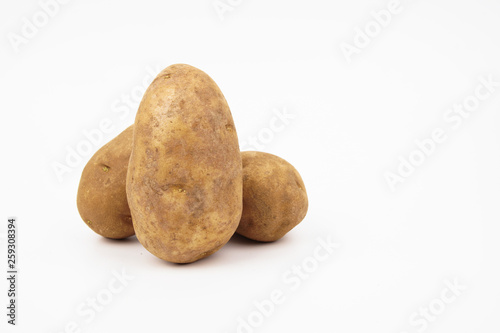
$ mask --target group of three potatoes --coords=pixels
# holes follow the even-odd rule
[[[230,110],[222,93],[216,84],[205,72],[188,65],[178,64],[167,67],[153,81],[145,93],[139,107],[134,124],[96,152],[84,168],[78,189],[77,204],[80,216],[93,231],[107,238],[122,239],[135,234],[142,245],[155,256],[173,263],[190,263],[210,255],[226,244],[235,232],[254,240],[266,242],[278,240],[304,219],[309,206],[304,183],[295,168],[284,160],[274,155],[258,152],[240,152],[237,135]]]

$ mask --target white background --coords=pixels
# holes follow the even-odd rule
[[[17,216],[19,227],[19,268],[18,327],[6,325],[7,283],[3,277],[0,284],[1,332],[63,332],[75,322],[79,332],[238,332],[238,318],[264,319],[243,332],[499,332],[500,294],[499,132],[500,86],[456,129],[443,119],[448,109],[474,95],[482,76],[500,81],[500,2],[493,0],[401,0],[399,11],[349,62],[341,50],[342,43],[353,44],[356,32],[374,20],[370,13],[388,8],[389,1],[296,1],[232,0],[232,9],[219,16],[212,0],[182,1],[69,1],[44,23],[38,1],[1,1],[0,12],[1,207],[2,231],[1,270],[6,271],[5,236],[7,216]],[[132,123],[138,102],[124,108],[124,98],[152,80],[149,68],[156,72],[172,63],[186,63],[204,70],[217,82],[229,102],[241,142],[261,135],[260,150],[276,154],[291,162],[303,176],[311,203],[305,220],[278,243],[259,244],[237,237],[215,255],[188,266],[161,262],[142,247],[135,238],[121,242],[106,240],[93,233],[80,219],[75,203],[80,173],[93,152]],[[442,128],[448,137],[393,192],[385,178],[387,172],[397,172],[400,156],[407,159],[417,148],[415,141],[429,138],[435,128]],[[114,128],[59,180],[53,166],[65,162],[69,150],[85,144],[84,131],[98,130],[101,120],[108,119]],[[91,319],[76,312],[89,298],[104,297],[116,271],[135,277]],[[255,302],[267,300],[275,289],[284,292],[284,302],[265,318],[257,313]],[[15,49],[9,39],[38,14],[40,28]],[[293,266],[305,263],[310,272],[297,289],[283,278]],[[329,237],[341,246],[320,263],[314,256],[314,250]],[[448,281],[456,281],[467,288],[446,305],[440,299]],[[295,117],[270,135],[268,129],[277,111],[290,113]],[[438,314],[418,325],[410,320],[431,305]]]

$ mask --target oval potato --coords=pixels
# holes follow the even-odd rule
[[[241,152],[243,167],[243,209],[242,216],[237,233],[251,239],[264,242],[276,241],[281,238],[303,220],[308,210],[308,198],[302,178],[295,168],[289,163],[280,157],[267,153],[251,151]]]
[[[105,145],[94,154],[83,170],[79,185],[77,196],[77,205],[80,216],[89,227],[98,234],[106,238],[121,239],[134,235],[134,230],[126,195],[126,177],[132,142],[133,126],[131,126]]]
[[[230,110],[224,97],[217,85],[206,73],[189,65],[177,64],[164,69],[149,86],[142,100],[135,120],[133,146],[127,177],[127,194],[135,231],[138,239],[146,249],[159,258],[176,263],[190,263],[210,255],[225,245],[237,228],[242,213],[242,167],[237,135]]]

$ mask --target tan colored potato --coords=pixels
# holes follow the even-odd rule
[[[126,196],[125,187],[126,176],[132,143],[133,126],[130,126],[115,138],[98,150],[89,161],[83,170],[77,194],[77,206],[81,217],[90,228],[98,234],[107,238],[122,239],[134,235],[134,231]]]
[[[251,239],[264,242],[271,242],[279,239],[302,221],[306,215],[308,208],[308,200],[306,190],[301,176],[292,165],[280,157],[271,154],[260,152],[249,151],[241,153],[243,166],[243,212],[237,233]]]
[[[127,177],[127,194],[137,238],[148,251],[160,258],[174,263],[190,263],[205,257],[217,251],[228,241],[237,228],[242,213],[242,168],[237,136],[230,110],[223,95],[214,81],[205,73],[191,66],[179,64],[168,67],[159,74],[147,90],[141,102],[135,121],[133,145]]]

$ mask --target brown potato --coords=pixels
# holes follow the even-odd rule
[[[126,196],[125,187],[126,176],[132,143],[133,126],[131,126],[105,145],[94,154],[83,170],[79,185],[77,196],[77,207],[83,221],[96,233],[107,238],[122,239],[134,235],[134,231]]]
[[[189,65],[177,64],[164,69],[155,79],[146,92],[141,102],[135,121],[133,145],[127,177],[127,194],[137,238],[148,251],[160,258],[174,263],[190,263],[205,257],[219,250],[230,239],[237,227],[242,213],[242,167],[237,136],[230,110],[223,95],[214,81],[205,73]]]
[[[243,212],[237,233],[251,239],[264,242],[271,242],[281,238],[303,220],[308,210],[308,200],[306,190],[301,176],[292,165],[280,157],[267,153],[251,151],[241,152],[243,167]]]

